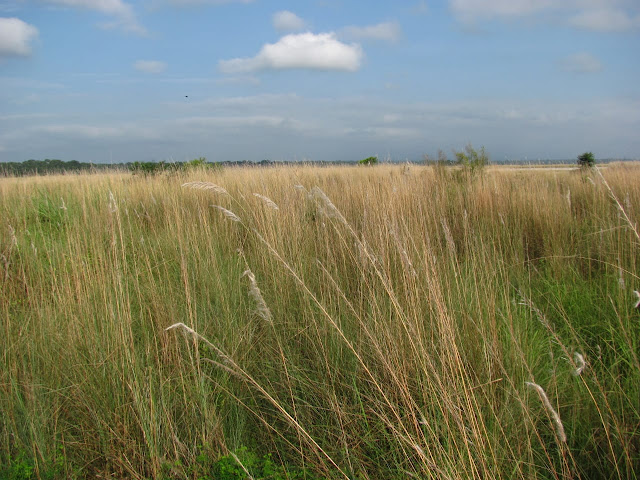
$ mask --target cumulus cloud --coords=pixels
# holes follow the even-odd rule
[[[255,57],[239,58],[219,61],[219,69],[225,73],[236,74],[271,69],[275,70],[298,69],[356,71],[360,68],[363,56],[362,48],[356,44],[346,44],[339,41],[334,33],[304,33],[286,35],[274,44],[265,44]]]
[[[121,0],[45,0],[49,3],[68,7],[94,10],[112,17],[112,21],[103,23],[102,26],[109,29],[114,28],[120,28],[128,32],[143,35],[147,33],[146,30],[138,21],[132,6]]]
[[[273,25],[275,29],[279,32],[292,32],[302,30],[305,28],[306,24],[304,20],[295,14],[289,11],[280,11],[274,14],[272,18]]]
[[[135,69],[141,72],[155,74],[161,73],[166,70],[167,66],[166,62],[151,60],[139,60],[134,63]]]
[[[640,16],[632,17],[622,10],[610,8],[599,8],[601,9],[586,10],[570,18],[569,23],[573,26],[589,30],[604,32],[623,31],[640,27]]]
[[[591,54],[584,52],[574,54],[567,57],[562,60],[562,67],[567,71],[577,73],[593,73],[601,71],[603,67],[599,60]]]
[[[38,37],[38,29],[35,27],[17,18],[0,18],[0,57],[7,56],[28,56],[31,52],[31,42]]]
[[[402,33],[401,25],[396,21],[392,22],[385,22],[368,26],[349,26],[343,29],[343,34],[350,38],[365,40],[369,39],[393,42],[398,41]]]

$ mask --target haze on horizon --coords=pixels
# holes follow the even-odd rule
[[[0,161],[54,158],[92,162],[184,160],[205,156],[209,161],[242,160],[356,160],[372,155],[395,160],[417,160],[440,149],[448,153],[465,145],[485,146],[492,159],[568,159],[590,150],[599,158],[640,158],[640,4],[635,0],[463,0],[372,2],[321,0],[306,2],[249,0],[0,0]]]

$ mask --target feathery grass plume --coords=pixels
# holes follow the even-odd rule
[[[449,249],[451,253],[455,254],[456,250],[454,241],[450,230],[445,218],[443,218],[445,217],[441,218],[441,224],[443,228],[444,233],[446,242]]]
[[[337,208],[332,202],[329,198],[319,187],[315,186],[312,190],[310,194],[311,198],[321,201],[317,203],[319,213],[320,212],[330,218],[336,218],[346,225],[347,225],[347,221]]]
[[[393,228],[389,228],[389,232],[391,236],[394,240],[397,248],[402,260],[402,262],[405,268],[409,273],[412,277],[417,277],[417,273],[415,270],[406,250],[402,244],[398,235]]]
[[[12,246],[16,246],[19,244],[18,243],[15,230],[10,223],[9,225],[8,223],[8,228],[11,240],[11,244]]]
[[[633,294],[634,292],[635,296],[636,294],[637,300],[634,306],[635,309],[640,309],[640,292],[634,290]]]
[[[279,208],[277,204],[267,197],[258,193],[254,193],[253,195],[260,199],[270,208],[275,210],[279,210]]]
[[[172,325],[163,330],[167,331],[180,328],[181,329],[185,332],[199,338],[199,334],[194,330],[183,323],[179,322]]]
[[[219,210],[229,219],[235,222],[241,222],[241,220],[239,217],[229,210],[221,206],[217,205],[212,205],[210,206],[216,208]]]
[[[187,182],[180,185],[183,187],[195,189],[206,190],[210,190],[222,194],[228,194],[228,192],[222,187],[213,183],[209,182],[197,181]]]
[[[556,427],[556,433],[558,438],[561,442],[565,442],[567,440],[563,425],[559,416],[551,404],[543,388],[539,385],[533,382],[525,382],[526,385],[536,390],[538,393],[547,411],[552,418],[554,423]]]
[[[269,323],[272,323],[271,313],[265,301],[257,284],[255,276],[252,271],[248,269],[243,272],[242,277],[247,276],[250,283],[249,294],[254,300],[256,304],[256,312],[258,316],[259,316]]]
[[[115,213],[118,209],[117,202],[114,195],[110,190],[109,192],[109,210],[111,213]]]
[[[576,369],[571,373],[575,376],[579,376],[582,373],[586,366],[586,363],[584,359],[583,355],[577,352],[574,352],[574,362],[576,365]]]

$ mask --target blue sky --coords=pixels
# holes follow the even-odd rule
[[[589,149],[599,158],[640,158],[640,3],[636,0],[446,0],[369,1],[325,0],[293,1],[247,0],[0,0],[0,161],[52,158],[100,162],[183,160],[204,156],[210,161],[237,160],[356,160],[372,155],[395,160],[418,160],[441,149],[448,153],[465,145],[485,146],[492,159],[572,158]]]

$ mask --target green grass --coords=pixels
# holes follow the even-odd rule
[[[0,478],[95,478],[99,476],[146,479],[301,478],[453,478],[547,479],[638,478],[640,462],[640,315],[633,307],[633,290],[639,290],[637,217],[640,210],[640,168],[630,164],[608,167],[601,178],[597,172],[513,171],[490,170],[472,178],[442,169],[416,167],[334,168],[294,167],[206,170],[147,177],[120,174],[0,179],[0,314],[3,329],[0,341]],[[212,182],[228,191],[180,187],[188,181]],[[576,376],[575,352],[584,356],[586,369]],[[540,385],[548,398],[550,409],[527,381]],[[181,322],[195,332],[166,327]],[[254,192],[269,198],[279,206],[276,210]],[[240,217],[235,222],[214,204]],[[553,418],[558,413],[567,442]]]

